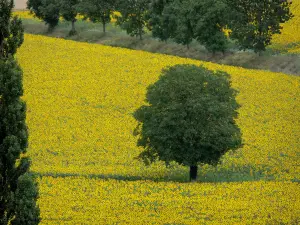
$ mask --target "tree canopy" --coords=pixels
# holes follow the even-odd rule
[[[240,147],[242,143],[240,130],[235,121],[238,115],[237,110],[239,106],[235,99],[237,91],[233,89],[227,73],[220,71],[213,72],[202,67],[198,67],[193,65],[178,65],[164,70],[158,81],[148,87],[147,91],[146,100],[147,105],[142,106],[134,112],[134,117],[139,123],[134,133],[139,136],[137,145],[145,148],[138,158],[143,160],[147,164],[151,163],[157,160],[168,162],[175,161],[182,165],[195,167],[199,163],[204,163],[214,165],[218,163],[220,159],[227,151],[236,149]]]

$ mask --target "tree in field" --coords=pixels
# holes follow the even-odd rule
[[[27,3],[27,8],[38,18],[44,21],[48,26],[48,31],[51,32],[57,26],[59,22],[60,12],[60,3],[59,5],[60,0],[28,0]]]
[[[232,31],[230,35],[231,38],[237,40],[238,43],[243,50],[248,49],[253,49],[256,53],[260,53],[266,50],[266,46],[270,45],[274,34],[280,34],[282,27],[279,23],[283,23],[294,17],[290,11],[290,6],[293,1],[285,0],[226,0],[227,3],[231,10],[231,13],[229,27]]]
[[[146,98],[147,105],[142,106],[134,112],[134,118],[139,122],[133,134],[140,136],[136,145],[144,147],[144,151],[136,158],[143,160],[145,164],[149,164],[157,160],[168,162],[175,161],[181,165],[190,166],[190,180],[195,182],[197,174],[198,163],[204,163],[212,165],[216,165],[220,159],[227,151],[239,148],[242,144],[241,133],[235,121],[238,115],[237,110],[239,106],[235,99],[237,91],[231,88],[231,84],[228,73],[220,71],[213,72],[202,67],[198,67],[193,65],[177,65],[168,69],[164,70],[158,81],[148,87]]]
[[[129,34],[129,35],[139,37],[141,41],[145,32],[147,17],[147,11],[149,7],[150,0],[119,0],[118,4],[117,9],[121,14],[122,15],[117,17],[117,24]]]
[[[191,21],[191,26],[193,29],[194,38],[201,44],[206,47],[207,50],[214,53],[217,52],[222,52],[224,53],[227,48],[228,40],[224,32],[227,25],[226,16],[230,10],[227,5],[223,0],[194,0],[189,2],[189,17]]]
[[[29,173],[30,162],[29,158],[24,156],[28,143],[28,136],[27,127],[25,122],[26,114],[26,106],[24,101],[19,98],[23,95],[22,78],[22,72],[13,55],[23,42],[23,30],[21,20],[16,17],[12,18],[13,0],[0,0],[0,80],[0,225],[34,225],[38,224],[40,220],[39,215],[39,209],[36,203],[38,196],[38,192],[37,185],[33,178]]]
[[[102,23],[103,27],[103,31],[105,34],[106,30],[106,25],[111,21],[111,17],[114,10],[115,2],[115,0],[82,0],[78,6],[78,10],[83,16],[84,14],[85,19],[89,19],[94,23],[98,22]]]
[[[60,3],[60,12],[62,16],[66,21],[70,21],[72,24],[72,28],[69,33],[70,36],[74,35],[77,33],[75,27],[75,22],[77,21],[76,17],[78,13],[77,8],[79,1],[80,0],[61,0]]]

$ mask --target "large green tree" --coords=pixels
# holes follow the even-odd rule
[[[292,18],[292,14],[290,10],[290,6],[293,1],[285,0],[225,0],[231,10],[230,17],[230,21],[229,26],[232,31],[230,35],[231,38],[237,40],[238,43],[241,49],[252,49],[256,52],[260,53],[266,50],[266,46],[270,45],[274,34],[280,34],[282,28],[281,24],[287,21]]]
[[[84,14],[85,19],[91,19],[89,20],[95,23],[98,22],[102,23],[103,27],[103,31],[105,34],[106,30],[106,25],[111,21],[111,17],[115,6],[115,0],[81,0],[80,4],[78,6],[78,10],[83,16]]]
[[[204,68],[191,65],[177,65],[168,69],[164,70],[158,81],[148,87],[146,98],[147,105],[142,106],[134,112],[134,117],[139,122],[133,134],[140,136],[136,145],[144,147],[144,151],[139,154],[138,158],[143,160],[146,164],[159,160],[167,162],[175,161],[180,164],[190,167],[190,180],[196,180],[197,174],[198,163],[204,163],[214,165],[218,163],[220,159],[227,151],[237,149],[242,145],[241,134],[240,130],[235,121],[238,115],[237,110],[239,106],[235,99],[237,91],[233,89],[227,73],[220,71],[211,71]]]
[[[129,35],[139,37],[141,41],[142,40],[145,33],[145,30],[147,26],[147,11],[149,7],[150,1],[151,0],[119,0],[117,5],[117,9],[121,14],[122,15],[117,17],[117,24],[129,34]]]
[[[44,21],[48,26],[48,31],[51,32],[57,26],[59,22],[60,12],[60,0],[28,0],[27,3],[27,7],[30,11],[32,13],[38,18]]]
[[[61,0],[60,3],[60,12],[63,17],[66,21],[68,21],[72,23],[72,27],[69,33],[70,37],[72,35],[74,35],[77,33],[75,27],[75,22],[77,21],[76,17],[78,13],[78,6],[79,0]]]
[[[10,224],[15,225],[33,225],[38,224],[40,220],[39,215],[39,209],[36,203],[38,196],[38,190],[37,185],[33,178],[29,173],[30,161],[28,157],[24,156],[28,143],[28,136],[27,127],[25,122],[26,114],[26,106],[24,101],[19,98],[23,95],[22,78],[22,72],[13,55],[16,51],[23,41],[23,30],[21,20],[16,17],[12,18],[13,0],[0,0],[0,93],[0,225],[6,225]]]

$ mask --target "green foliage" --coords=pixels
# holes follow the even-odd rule
[[[201,44],[205,46],[208,51],[215,52],[220,51],[224,52],[227,47],[227,38],[224,33],[223,30],[226,26],[225,16],[228,10],[227,5],[221,0],[168,0],[170,1],[162,0],[152,0],[149,12],[149,26],[153,33],[153,37],[158,37],[159,39],[164,41],[170,38],[174,40],[177,43],[185,45],[188,47],[194,38]]]
[[[139,37],[141,41],[142,39],[143,34],[145,34],[145,29],[147,25],[146,20],[147,22],[147,11],[149,6],[150,0],[120,0],[118,4],[117,10],[121,13],[121,16],[117,17],[117,25],[118,25],[128,33],[129,35]]]
[[[164,70],[158,81],[148,87],[146,99],[147,105],[142,106],[134,112],[134,117],[139,123],[133,134],[140,136],[136,145],[146,148],[138,157],[143,160],[146,165],[157,160],[161,160],[167,162],[175,161],[180,164],[188,166],[194,166],[200,163],[215,165],[219,162],[220,158],[227,152],[241,147],[242,143],[240,130],[236,124],[235,120],[238,115],[237,110],[239,106],[235,99],[237,91],[231,88],[231,84],[228,73],[220,71],[213,72],[202,67],[198,67],[193,65],[177,65],[168,69]]]
[[[173,33],[176,29],[176,15],[172,10],[171,3],[175,0],[152,0],[149,7],[149,10],[146,16],[148,23],[147,25],[148,29],[152,31],[152,35],[154,38],[158,38],[162,41],[166,41],[173,36]]]
[[[241,49],[252,49],[256,52],[261,52],[266,50],[266,46],[271,44],[272,37],[275,33],[280,34],[282,28],[279,24],[285,22],[292,18],[292,14],[290,11],[290,6],[292,3],[292,1],[284,0],[273,0],[271,1],[267,0],[226,0],[227,3],[231,10],[229,27],[232,31],[230,37],[236,40],[240,46]]]
[[[106,32],[106,24],[110,22],[111,20],[111,16],[113,12],[115,5],[115,0],[82,0],[78,6],[78,10],[81,14],[85,16],[85,19],[89,18],[92,22],[96,23],[97,22],[101,22],[103,26],[103,32]]]
[[[25,201],[20,200],[17,195],[18,191],[24,189],[22,181],[22,176],[24,176],[28,173],[30,164],[28,159],[23,157],[20,160],[21,154],[26,153],[28,134],[25,122],[26,114],[26,104],[19,98],[23,95],[22,82],[22,71],[15,61],[11,56],[5,60],[0,60],[0,187],[0,205],[2,206],[0,209],[0,224],[8,224],[8,221],[12,220],[12,224],[38,224],[39,220],[39,210],[35,203],[37,196],[24,196],[22,197]],[[29,191],[37,192],[37,188],[35,184]],[[29,201],[32,206],[31,209],[25,206]],[[33,183],[35,181],[27,179],[27,183],[29,182]],[[19,207],[23,207],[23,212],[19,211]],[[19,213],[23,214],[21,219]],[[18,223],[19,218],[22,222]]]
[[[76,19],[77,21],[76,17],[78,13],[77,8],[77,6],[79,2],[79,0],[61,0],[60,3],[60,12],[63,18],[67,21],[73,22],[72,23],[72,28],[70,32],[69,33],[70,36],[76,34],[75,25]]]
[[[39,215],[39,210],[36,204],[38,193],[37,186],[32,177],[28,175],[30,164],[29,159],[20,155],[26,153],[26,149],[28,144],[28,136],[27,127],[25,122],[26,116],[26,104],[19,98],[23,95],[22,76],[22,71],[15,60],[13,55],[16,51],[23,41],[23,34],[22,21],[15,17],[11,20],[11,12],[13,5],[13,1],[0,0],[0,28],[5,32],[0,32],[0,87],[0,225],[6,225],[10,224],[15,225],[33,225],[38,224],[40,220]]]
[[[189,3],[189,16],[195,39],[201,44],[206,47],[207,50],[214,53],[217,52],[224,52],[227,48],[228,41],[226,36],[223,30],[227,27],[226,14],[231,11],[226,4],[221,0],[194,0]]]
[[[12,17],[11,11],[14,5],[13,6],[13,1],[1,0],[0,1],[0,54],[0,61],[2,57],[3,58],[7,58],[9,54],[15,54],[18,47],[23,43],[24,37],[23,33],[24,31],[21,20],[17,17]]]
[[[170,4],[166,6],[166,11],[169,15],[173,13],[176,19],[176,29],[173,31],[171,36],[176,43],[186,45],[189,49],[189,44],[192,42],[193,38],[193,28],[191,23],[190,14],[190,2],[186,0],[182,1],[178,0],[176,0]]]
[[[60,3],[59,5],[60,0],[28,0],[27,3],[27,8],[38,18],[42,20],[49,26],[48,29],[49,33],[51,31],[58,25],[60,13]]]

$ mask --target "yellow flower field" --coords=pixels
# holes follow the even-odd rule
[[[300,205],[295,200],[296,195],[300,190],[299,184],[282,182],[256,182],[224,183],[208,184],[210,183],[194,184],[167,182],[139,181],[124,181],[88,179],[78,177],[70,178],[63,178],[43,177],[40,181],[41,197],[39,203],[42,210],[43,224],[136,224],[140,225],[155,224],[223,224],[227,225],[238,224],[242,225],[249,224],[296,224],[300,222],[299,215]]]
[[[291,53],[300,53],[300,0],[293,0],[292,6],[291,10],[294,15],[294,18],[287,22],[282,25],[283,27],[282,32],[283,33],[274,35],[272,43],[273,43],[272,48],[279,50],[286,50]]]
[[[16,55],[24,73],[24,99],[27,103],[27,122],[29,129],[29,154],[32,159],[32,171],[40,175],[40,200],[42,224],[116,224],[119,220],[123,224],[133,224],[133,220],[140,224],[199,224],[197,220],[210,224],[251,224],[279,224],[279,222],[290,224],[300,219],[298,214],[300,193],[299,184],[290,182],[300,180],[299,158],[300,154],[300,77],[270,72],[246,69],[157,54],[65,40],[26,34],[24,43]],[[184,183],[188,178],[188,169],[174,163],[167,169],[161,161],[149,167],[134,159],[142,149],[136,147],[136,138],[132,134],[136,123],[131,114],[144,102],[147,86],[157,80],[162,69],[177,64],[191,64],[202,65],[213,70],[223,70],[231,74],[233,87],[240,91],[237,100],[241,105],[238,123],[242,130],[245,146],[233,154],[227,154],[217,169],[207,166],[200,167],[199,181],[242,181],[264,179],[275,181],[264,181],[221,183]]]

